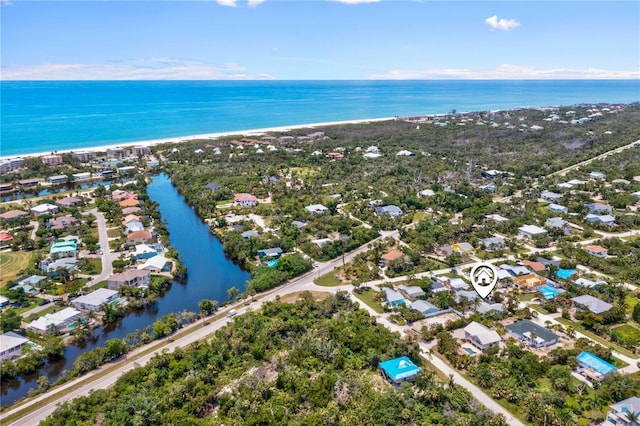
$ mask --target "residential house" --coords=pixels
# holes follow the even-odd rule
[[[117,167],[117,169],[116,169],[119,174],[126,174],[133,173],[136,169],[136,167],[134,166],[125,166],[121,167]]]
[[[252,238],[259,238],[259,233],[254,230],[249,230],[241,233],[241,235],[244,240],[248,240]]]
[[[504,173],[501,171],[497,170],[493,169],[495,170],[486,170],[481,172],[482,177],[489,179],[493,179],[493,178],[501,176]]]
[[[635,415],[636,419],[640,419],[640,397],[636,396],[631,397],[611,405],[604,422],[602,426],[640,426],[640,420],[631,421],[629,415],[630,413]]]
[[[486,215],[485,218],[486,218],[500,224],[505,223],[509,221],[509,219],[505,217],[498,214],[489,214],[491,215]]]
[[[598,214],[611,214],[613,210],[612,206],[611,206],[607,204],[596,202],[592,202],[594,203],[589,203],[585,204],[589,212],[589,213]]]
[[[21,210],[12,209],[4,212],[0,214],[0,219],[9,220],[13,220],[19,218],[26,217],[30,214],[26,212]]]
[[[57,258],[62,257],[77,257],[77,245],[76,241],[70,240],[68,241],[59,241],[54,243],[50,248],[50,255]]]
[[[612,308],[612,305],[597,298],[590,295],[582,295],[575,297],[571,298],[574,305],[578,311],[583,311],[587,310],[597,315],[601,314],[608,311]]]
[[[522,276],[514,277],[513,280],[514,284],[519,288],[529,292],[539,291],[541,288],[547,284],[547,279],[534,273],[530,273]]]
[[[131,256],[134,260],[147,259],[154,257],[158,255],[158,251],[146,244],[137,244],[134,250],[131,254]]]
[[[503,313],[504,309],[501,303],[491,303],[483,300],[479,302],[477,307],[476,308],[476,312],[483,314],[487,314],[495,312],[498,313]]]
[[[138,270],[145,270],[154,273],[166,272],[170,272],[173,266],[173,262],[168,259],[163,255],[159,255],[148,259],[137,267]]]
[[[579,278],[575,280],[574,281],[575,284],[581,287],[588,288],[594,288],[602,284],[606,284],[606,282],[601,280],[596,281],[590,280],[586,278]]]
[[[4,296],[0,296],[0,308],[2,308],[9,305],[10,304],[10,300],[8,297]]]
[[[40,216],[48,214],[54,214],[58,212],[59,211],[59,207],[55,205],[46,203],[44,203],[31,208],[30,210],[33,215],[37,217]]]
[[[402,215],[403,214],[402,210],[398,207],[394,205],[388,205],[386,206],[380,206],[375,208],[375,215],[378,216],[387,215],[393,217],[397,217]]]
[[[214,192],[221,188],[222,187],[220,184],[213,182],[212,182],[208,184],[204,187]]]
[[[66,229],[73,225],[79,221],[75,217],[68,215],[65,216],[59,217],[54,219],[50,219],[47,223],[46,226],[51,229]]]
[[[335,160],[336,159],[342,159],[344,158],[344,154],[337,152],[328,152],[325,157],[329,159]]]
[[[473,321],[464,328],[465,340],[471,343],[483,352],[492,347],[497,346],[502,339],[495,330],[491,330],[479,323]]]
[[[409,303],[409,307],[421,313],[425,316],[430,316],[438,312],[439,312],[439,308],[429,302],[425,300],[417,300]]]
[[[554,217],[547,219],[544,226],[550,229],[561,229],[565,235],[571,233],[571,226],[565,220],[560,217]]]
[[[535,225],[525,225],[518,228],[518,233],[524,237],[531,239],[543,237],[547,234],[546,230]]]
[[[139,220],[135,219],[131,219],[125,223],[126,232],[129,234],[130,233],[142,231],[144,230],[144,226],[142,222]]]
[[[473,253],[474,249],[472,245],[470,243],[464,242],[460,242],[462,243],[458,243],[452,244],[452,249],[457,252],[463,255],[469,254]]]
[[[424,291],[421,287],[417,286],[413,286],[399,285],[398,288],[399,291],[412,300],[425,295]]]
[[[257,205],[258,203],[257,197],[254,195],[246,193],[239,193],[234,195],[234,204],[238,206],[247,207],[252,207]]]
[[[552,203],[556,203],[555,202],[563,197],[563,195],[561,194],[549,191],[545,191],[541,193],[540,198],[545,201]]]
[[[434,294],[445,291],[446,291],[450,290],[443,284],[439,282],[433,282],[431,286],[431,293]]]
[[[380,368],[384,378],[394,385],[398,385],[405,381],[412,381],[422,370],[407,357],[401,357],[385,361],[379,363],[379,368]]]
[[[73,196],[68,196],[70,197],[65,197],[61,199],[56,201],[56,204],[63,207],[71,207],[82,202],[83,201],[81,198]]]
[[[83,173],[78,173],[72,174],[73,181],[76,182],[86,181],[91,179],[91,173],[89,172],[81,172]]]
[[[465,290],[469,288],[469,284],[467,282],[460,278],[450,278],[446,281],[446,285],[453,290]]]
[[[118,203],[121,208],[125,208],[139,206],[140,204],[139,200],[135,198],[127,198],[122,200]]]
[[[321,238],[319,239],[311,240],[310,243],[318,248],[322,248],[327,245],[333,243],[334,240],[330,238]]]
[[[400,305],[406,305],[406,301],[404,299],[403,295],[399,292],[389,287],[385,287],[381,289],[385,294],[385,299],[387,304],[392,308],[398,307]]]
[[[558,204],[552,203],[547,206],[549,210],[550,210],[556,213],[564,214],[568,214],[568,208],[565,206],[560,205]]]
[[[301,229],[308,224],[308,222],[298,221],[299,220],[295,220],[290,223],[296,227],[296,228]]]
[[[418,193],[418,197],[430,197],[435,195],[435,193],[433,190],[429,189],[424,189],[426,190],[423,190]]]
[[[598,257],[602,258],[606,258],[608,255],[608,250],[605,248],[601,246],[597,245],[589,245],[583,248],[589,254]]]
[[[546,267],[543,263],[537,261],[523,260],[521,263],[535,273],[538,273],[543,271],[547,268]]]
[[[18,182],[19,186],[23,189],[33,188],[40,184],[40,180],[37,178],[32,178],[34,179],[29,179],[19,180]]]
[[[516,276],[526,275],[530,274],[530,272],[526,267],[519,265],[514,266],[507,264],[500,264],[499,269],[507,271],[512,277],[518,277]]]
[[[617,368],[610,363],[595,355],[589,352],[583,351],[577,357],[579,367],[577,372],[590,380],[602,381],[606,375],[617,371]]]
[[[43,335],[51,331],[60,332],[76,321],[83,319],[85,316],[81,312],[74,308],[69,307],[57,312],[46,314],[28,324],[27,330]]]
[[[128,244],[132,245],[150,242],[153,237],[151,232],[147,230],[140,231],[135,231],[128,234],[126,239]]]
[[[494,237],[486,238],[479,241],[486,251],[491,252],[505,248],[506,244],[504,238],[498,236]]]
[[[116,190],[112,192],[111,197],[112,200],[118,202],[123,201],[123,200],[132,198],[133,199],[137,199],[137,194],[126,191],[120,190]]]
[[[478,292],[474,291],[465,290],[455,291],[454,297],[457,303],[461,303],[463,301],[463,297],[468,302],[472,302],[479,298]]]
[[[102,305],[110,303],[118,299],[119,296],[118,291],[105,288],[100,288],[90,293],[71,300],[71,305],[78,309],[83,309],[91,311],[98,311],[102,309]]]
[[[54,277],[59,275],[59,268],[62,268],[69,272],[73,272],[77,267],[77,257],[62,257],[54,260],[50,259],[39,262],[39,269],[47,273],[49,277]]]
[[[64,184],[68,182],[68,176],[66,175],[55,175],[47,178],[47,182],[53,185],[60,184]]]
[[[323,205],[319,204],[311,204],[313,205],[306,206],[305,209],[308,212],[313,215],[325,213],[325,212],[329,211],[329,209]]]
[[[2,248],[6,247],[10,245],[12,240],[13,240],[13,236],[11,234],[4,232],[0,232],[0,248]]]
[[[150,282],[150,273],[148,270],[128,269],[120,273],[110,276],[107,280],[107,286],[109,289],[116,290],[123,286],[133,286],[137,287],[144,286],[148,286]]]
[[[384,266],[388,266],[395,261],[404,257],[404,253],[398,250],[393,250],[391,251],[386,253],[381,256],[381,261]]]
[[[601,224],[605,226],[613,227],[615,224],[615,217],[608,215],[589,214],[585,216],[585,218],[588,222],[593,223]]]
[[[273,248],[257,250],[257,253],[260,259],[267,258],[278,258],[282,255],[283,251],[280,247],[275,247],[277,248]]]
[[[590,179],[595,180],[601,180],[606,178],[606,176],[604,173],[597,171],[591,171],[589,175]]]
[[[22,355],[22,348],[28,345],[32,345],[32,342],[28,339],[20,335],[13,332],[8,332],[0,335],[0,362],[13,359],[18,358]]]
[[[559,336],[545,328],[534,323],[529,320],[520,320],[505,327],[509,333],[511,335],[518,340],[522,341],[528,346],[538,348],[547,347],[556,344],[559,340]]]

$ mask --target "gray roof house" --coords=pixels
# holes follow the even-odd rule
[[[559,337],[545,328],[534,323],[529,320],[521,320],[505,327],[512,336],[521,341],[525,342],[528,346],[532,346],[538,348],[550,346],[558,342]]]
[[[399,285],[398,288],[400,291],[408,297],[412,299],[425,295],[425,293],[421,287],[417,286],[411,286]]]
[[[306,206],[305,209],[308,213],[314,214],[321,214],[326,212],[330,210],[329,209],[323,205],[319,204],[311,204],[313,205]]]
[[[490,251],[498,250],[503,248],[506,246],[504,238],[500,237],[490,237],[492,238],[487,238],[480,240],[481,243],[485,250]]]
[[[631,397],[611,405],[609,411],[606,416],[605,422],[601,424],[604,426],[636,426],[640,425],[637,421],[632,424],[629,420],[628,413],[633,413],[640,417],[640,397],[636,396]]]
[[[588,203],[584,205],[588,208],[588,209],[590,213],[605,213],[610,214],[613,210],[611,206],[607,204],[596,202],[592,202],[594,203]]]
[[[565,206],[560,205],[558,204],[552,203],[547,206],[549,210],[550,210],[557,213],[567,214],[568,212],[568,208]]]
[[[392,307],[396,307],[400,305],[406,305],[406,301],[404,300],[404,296],[399,292],[391,288],[385,287],[381,290],[385,293],[386,302]]]
[[[257,250],[257,253],[260,258],[271,257],[280,257],[280,256],[283,252],[281,248],[277,247],[273,248]]]
[[[483,300],[483,301],[479,302],[479,303],[476,309],[476,312],[484,314],[491,312],[496,312],[500,313],[504,312],[504,309],[501,303],[490,303]]]
[[[574,302],[577,309],[582,310],[586,309],[595,314],[600,314],[606,312],[612,308],[612,305],[597,298],[590,295],[581,295],[570,299]]]
[[[254,230],[249,230],[241,233],[241,235],[243,239],[247,240],[253,238],[258,238],[259,236],[258,232],[257,232]]]
[[[608,214],[604,215],[593,214],[589,214],[585,216],[585,220],[592,223],[599,223],[606,226],[614,226],[615,224],[615,217],[612,217],[614,216]]]
[[[490,347],[498,345],[502,339],[496,331],[489,329],[483,325],[474,321],[472,322],[464,328],[465,335],[465,339],[484,352]]]
[[[549,191],[545,191],[541,193],[540,197],[541,199],[552,203],[562,198],[562,194],[557,193]]]
[[[422,313],[422,314],[426,316],[431,315],[439,311],[437,307],[429,302],[424,300],[418,300],[410,303],[409,305],[411,308]]]
[[[388,206],[377,207],[375,208],[375,212],[376,216],[388,215],[393,217],[397,217],[402,215],[403,214],[402,210],[398,207],[394,205],[386,205]]]

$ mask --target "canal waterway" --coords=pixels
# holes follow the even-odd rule
[[[105,341],[114,338],[121,338],[138,329],[142,329],[152,324],[160,317],[172,312],[188,311],[199,312],[198,302],[203,299],[215,299],[221,303],[228,300],[227,290],[234,286],[243,292],[250,275],[225,256],[221,242],[209,232],[208,226],[202,222],[195,212],[178,192],[164,173],[154,177],[147,190],[149,197],[159,204],[159,209],[169,231],[171,245],[180,253],[182,263],[188,268],[188,277],[185,283],[174,282],[166,293],[154,304],[130,313],[116,323],[104,328],[95,329],[93,336],[80,344],[66,347],[64,359],[44,366],[38,372],[23,378],[3,382],[0,396],[2,406],[10,405],[20,398],[28,395],[29,390],[37,387],[36,380],[41,375],[47,376],[52,384],[64,371],[70,368],[77,357],[82,353],[104,345]]]

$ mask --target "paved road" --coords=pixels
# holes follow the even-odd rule
[[[102,253],[101,257],[102,271],[99,275],[95,277],[85,284],[85,287],[89,287],[99,282],[107,279],[113,272],[112,261],[114,260],[115,254],[110,251],[109,240],[107,230],[106,220],[103,214],[95,208],[87,213],[92,214],[96,217],[96,222],[98,227],[99,241],[100,248]]]

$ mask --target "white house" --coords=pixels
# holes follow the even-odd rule
[[[544,229],[535,225],[525,225],[518,228],[518,234],[531,239],[542,237],[546,235],[547,231]]]
[[[30,210],[34,215],[35,216],[39,216],[47,214],[54,214],[58,212],[59,210],[58,206],[52,204],[44,203],[31,208]]]
[[[640,425],[639,421],[632,422],[629,420],[628,413],[632,413],[636,415],[636,417],[640,416],[640,397],[636,396],[631,397],[611,405],[609,411],[606,416],[605,422],[601,424],[604,426],[636,426]]]
[[[148,259],[142,264],[137,266],[139,270],[145,270],[156,273],[163,272],[167,272],[171,270],[172,266],[172,262],[163,255],[158,255]]]
[[[245,207],[249,207],[256,206],[258,203],[257,197],[255,195],[244,193],[234,194],[234,204],[240,206]]]
[[[321,214],[326,212],[330,210],[329,209],[323,205],[319,204],[311,204],[313,205],[306,206],[305,209],[308,212],[314,215],[317,214]]]
[[[586,220],[591,223],[596,223],[601,224],[605,226],[613,227],[615,224],[615,219],[616,218],[611,215],[607,215],[589,214],[585,216],[585,220]]]
[[[501,340],[501,338],[496,331],[489,329],[483,325],[474,321],[464,328],[465,335],[465,339],[484,352],[491,347],[498,345]]]
[[[27,327],[27,330],[40,334],[45,334],[49,332],[49,330],[54,330],[58,332],[69,326],[71,324],[76,321],[84,318],[84,315],[79,311],[77,309],[68,307],[58,312],[47,314],[30,323]]]
[[[118,299],[118,291],[104,288],[100,288],[86,295],[81,296],[72,300],[71,304],[78,309],[83,309],[93,311],[100,311],[102,305],[113,302],[114,300]]]
[[[553,203],[548,205],[548,209],[554,212],[563,214],[567,214],[568,212],[568,208],[565,206],[564,206],[557,204]]]
[[[30,340],[18,334],[12,332],[8,332],[0,335],[0,362],[7,360],[18,358],[22,355],[22,348],[26,345],[30,344],[32,342]]]

